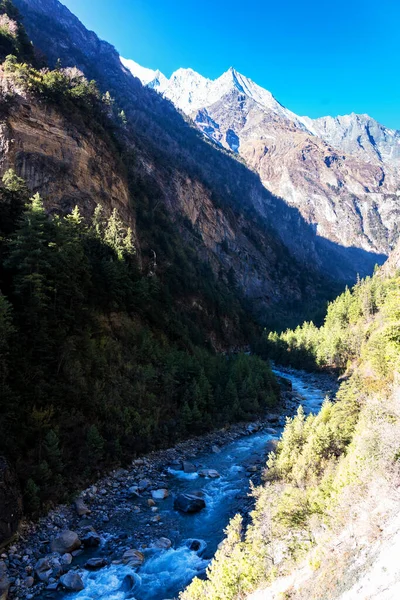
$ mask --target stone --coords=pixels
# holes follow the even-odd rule
[[[74,505],[76,512],[79,516],[83,516],[87,515],[91,513],[91,511],[87,506],[84,501],[83,498],[79,497],[74,501]]]
[[[139,497],[140,495],[138,488],[138,486],[132,486],[128,488],[127,492],[129,496],[134,497]]]
[[[277,435],[277,433],[278,433],[276,429],[268,427],[268,428],[265,429],[265,432],[272,435]]]
[[[217,445],[213,445],[212,448],[211,447],[213,453],[220,453],[221,450],[220,449]]]
[[[60,536],[52,540],[51,545],[51,551],[56,552],[60,554],[70,553],[77,549],[81,547],[81,542],[76,532],[68,530],[62,532]]]
[[[99,534],[95,531],[88,531],[82,538],[82,542],[85,548],[90,548],[97,547],[99,546],[101,542],[101,538]]]
[[[105,558],[103,557],[93,557],[88,560],[84,565],[86,569],[91,570],[97,570],[106,566],[107,562]]]
[[[192,493],[184,493],[177,496],[174,501],[174,509],[186,513],[195,513],[200,511],[206,507],[204,499]]]
[[[0,600],[6,600],[8,596],[8,592],[10,587],[10,581],[8,575],[6,563],[4,561],[0,561]]]
[[[37,562],[34,568],[36,574],[40,581],[47,583],[52,575],[53,569],[48,559],[49,558],[40,558]]]
[[[159,489],[157,490],[153,490],[151,493],[153,500],[162,500],[168,497],[169,493],[170,492],[166,489]]]
[[[59,586],[59,582],[58,581],[54,581],[56,582],[53,582],[48,585],[47,584],[46,590],[51,591],[55,591],[57,590]],[[28,599],[28,596],[27,597]]]
[[[220,474],[216,470],[212,469],[204,469],[198,472],[201,477],[216,478],[220,478]]]
[[[189,474],[190,473],[195,473],[197,470],[195,466],[191,463],[187,461],[184,461],[182,465],[183,469],[184,472]]]
[[[24,581],[24,586],[27,588],[31,588],[34,584],[34,577],[30,576],[28,576]]]
[[[139,551],[140,550],[134,549],[128,549],[124,554],[122,558],[122,562],[127,565],[132,567],[136,567],[142,565],[144,561],[144,554]]]
[[[151,484],[150,480],[146,479],[142,479],[144,480],[139,481],[138,488],[139,492],[142,492],[147,490],[151,485]]]
[[[72,562],[73,558],[71,554],[70,553],[66,553],[62,555],[60,559],[60,563],[63,565],[70,565]]]
[[[69,572],[62,576],[60,579],[61,584],[69,591],[78,592],[84,589],[84,584],[79,574],[72,571]]]
[[[207,546],[207,544],[204,540],[192,539],[188,539],[186,543],[187,546],[191,551],[195,552],[198,556],[202,556]]]
[[[17,477],[4,457],[0,457],[0,547],[10,541],[16,533],[18,529],[19,523],[23,513],[22,508],[22,496]]]
[[[251,424],[247,426],[247,431],[249,434],[253,434],[259,431],[261,426],[259,425],[261,424]]]
[[[137,575],[133,573],[134,574],[127,574],[124,578],[120,587],[119,590],[120,591],[127,593],[128,592],[133,592],[136,587],[140,586],[140,580]],[[131,597],[130,594],[129,597]]]
[[[161,537],[155,541],[150,545],[150,548],[162,550],[167,550],[171,548],[172,547],[172,543],[170,539],[165,537]]]
[[[151,498],[150,497],[147,501],[148,506],[151,507],[155,507],[155,503],[156,504],[154,500]]]

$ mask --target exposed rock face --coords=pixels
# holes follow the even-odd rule
[[[146,84],[157,90],[192,118],[204,135],[223,147],[241,155],[250,167],[259,173],[264,185],[291,205],[297,207],[303,216],[315,229],[318,235],[337,244],[352,246],[369,251],[387,254],[397,237],[397,222],[399,214],[398,194],[400,187],[400,132],[385,128],[367,115],[348,115],[341,117],[324,117],[316,120],[298,116],[281,105],[270,93],[231,68],[214,82],[189,69],[179,69],[168,80],[148,74],[144,80],[138,66],[122,59],[123,63]]]
[[[22,516],[22,498],[21,493],[17,479],[15,475],[4,458],[0,456],[0,547],[9,541],[17,531],[20,520]]]
[[[0,121],[0,146],[2,150],[0,166],[2,172],[11,167],[15,168],[18,174],[25,179],[30,190],[34,193],[38,192],[44,198],[48,210],[60,210],[67,211],[78,205],[83,213],[92,214],[94,208],[99,202],[109,213],[115,207],[126,220],[132,220],[132,213],[129,209],[129,196],[128,187],[114,153],[107,145],[107,140],[93,134],[90,129],[82,125],[78,125],[67,119],[58,111],[21,96],[17,96],[5,118]]]
[[[258,172],[264,185],[291,205],[297,207],[306,221],[314,226],[318,235],[340,245],[357,247],[369,251],[387,254],[397,238],[397,224],[400,213],[397,192],[400,188],[398,145],[400,134],[394,135],[390,146],[393,150],[391,159],[384,161],[379,151],[370,142],[368,150],[362,150],[357,142],[350,143],[347,133],[321,136],[306,130],[302,124],[262,106],[236,89],[233,89],[214,104],[192,116],[200,129],[223,145],[241,153],[249,166]],[[209,118],[217,124],[211,132]],[[233,131],[238,139],[231,145]],[[362,133],[358,131],[357,139],[362,138]],[[204,111],[208,118],[204,123]]]
[[[292,305],[310,294],[310,289],[301,290],[298,281],[301,267],[293,262],[293,256],[306,268],[306,273],[319,271],[341,280],[354,280],[357,272],[368,273],[382,257],[369,250],[344,248],[318,235],[316,221],[308,222],[296,208],[270,193],[262,184],[257,174],[248,170],[234,155],[221,152],[203,141],[196,130],[183,120],[171,103],[152,90],[166,83],[157,73],[147,89],[123,67],[116,51],[92,32],[88,32],[71,12],[56,0],[15,0],[23,15],[28,32],[35,45],[45,53],[53,65],[60,58],[64,66],[78,67],[90,79],[95,78],[103,92],[109,90],[128,117],[127,134],[135,152],[135,163],[139,174],[153,180],[160,192],[160,198],[177,220],[182,215],[190,220],[196,234],[200,234],[202,244],[195,238],[195,245],[200,257],[209,261],[215,273],[226,274],[232,268],[242,291],[252,300],[256,299],[264,307],[290,298]],[[273,119],[284,119],[293,114],[278,103],[271,94],[232,71],[221,78],[216,89],[206,89],[208,101],[216,104],[230,79],[235,82],[238,102],[246,101],[246,94],[252,92],[252,102],[267,104]],[[241,152],[244,115],[239,115],[238,129],[231,122],[222,135],[228,141],[222,145]],[[220,127],[210,116],[209,137]],[[297,117],[293,129],[304,127]],[[148,84],[149,73],[142,75]]]

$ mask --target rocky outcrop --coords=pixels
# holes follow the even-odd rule
[[[397,223],[400,213],[397,200],[397,193],[400,187],[398,172],[399,157],[393,156],[390,162],[385,162],[377,152],[351,152],[347,136],[317,135],[321,128],[314,133],[286,114],[281,115],[263,106],[236,89],[232,90],[206,109],[207,119],[200,112],[191,114],[198,127],[225,147],[240,153],[251,168],[258,172],[264,185],[275,194],[283,198],[291,206],[298,208],[305,220],[313,226],[318,236],[345,247],[353,246],[368,252],[388,254],[397,236]],[[232,148],[230,132],[234,132],[237,138],[236,149]],[[216,125],[210,129],[210,120]],[[397,148],[394,140],[393,147]]]
[[[43,198],[48,210],[69,212],[76,204],[84,214],[91,215],[96,204],[101,204],[109,214],[114,207],[132,225],[132,212],[129,208],[129,194],[127,182],[109,140],[93,133],[90,128],[66,118],[60,111],[47,105],[42,105],[33,99],[16,94],[8,112],[0,121],[0,146],[3,151],[0,158],[0,168],[2,172],[11,167],[15,168],[18,174],[23,177],[32,193],[38,192]]]
[[[19,522],[22,516],[22,496],[16,476],[5,459],[0,456],[0,547],[7,543],[16,533],[18,529]]]

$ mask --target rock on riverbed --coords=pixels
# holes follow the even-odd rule
[[[203,498],[200,497],[191,493],[184,493],[177,496],[174,501],[174,509],[186,513],[195,513],[200,511],[206,507],[206,504]]]

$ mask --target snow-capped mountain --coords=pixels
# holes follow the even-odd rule
[[[168,85],[168,79],[158,70],[154,70],[144,67],[143,67],[136,62],[130,59],[125,59],[121,57],[121,61],[124,66],[134,75],[141,81],[143,85],[154,88],[161,94]]]
[[[176,107],[191,117],[196,127],[217,144],[242,156],[250,168],[257,171],[265,187],[281,197],[289,204],[296,207],[321,236],[341,245],[354,246],[375,252],[389,252],[399,235],[397,225],[400,215],[400,132],[386,128],[367,115],[349,115],[314,119],[298,116],[278,102],[270,92],[231,68],[215,80],[208,79],[190,69],[179,69],[168,79],[158,71],[145,70],[134,62],[122,59],[123,64],[146,85],[154,89],[173,102]]]

